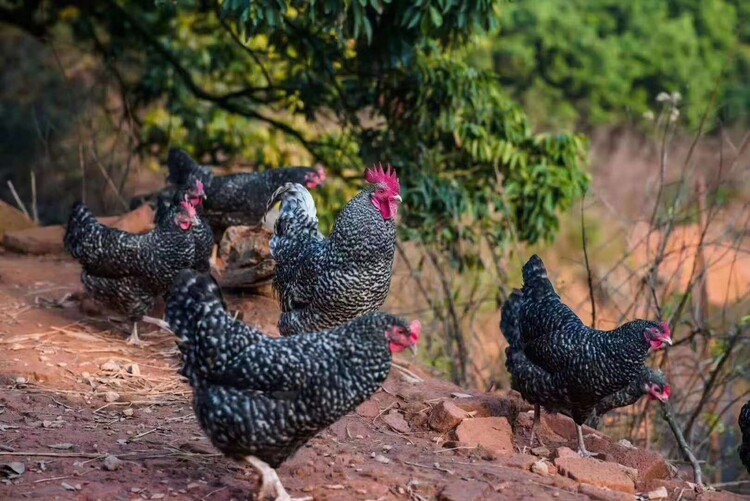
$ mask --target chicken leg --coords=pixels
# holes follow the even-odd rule
[[[138,322],[134,321],[130,336],[127,339],[127,344],[130,344],[138,346],[142,345],[143,343],[139,338],[138,334],[138,330],[137,326]]]
[[[261,486],[257,496],[258,501],[274,500],[277,501],[291,501],[292,499],[286,491],[274,469],[260,459],[253,456],[248,456],[243,458],[255,469],[261,474]]]
[[[545,445],[537,434],[537,429],[541,427],[541,407],[539,404],[535,404],[534,409],[534,415],[531,432],[529,447],[534,448],[534,441],[535,437],[541,447],[545,447]]]
[[[582,425],[576,424],[578,439],[578,454],[583,457],[590,457],[594,455],[586,449],[583,436]]]

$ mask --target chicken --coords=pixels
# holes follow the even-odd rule
[[[195,259],[192,268],[200,272],[205,273],[209,272],[210,268],[210,259],[213,253],[214,243],[212,230],[209,223],[203,215],[203,206],[206,196],[203,183],[198,179],[191,176],[186,181],[185,185],[179,187],[179,191],[185,194],[185,200],[189,202],[196,210],[198,223],[193,226],[192,232],[195,242]],[[180,196],[175,197],[174,192],[170,198],[164,193],[161,193],[157,200],[155,219],[157,223],[164,214],[168,217],[169,211],[174,199],[180,199]]]
[[[186,193],[179,191],[175,196],[175,201],[167,211],[161,214],[156,226],[151,232],[141,235],[133,234],[107,227],[98,222],[88,208],[82,203],[76,203],[72,209],[64,239],[65,248],[83,267],[81,279],[86,290],[93,298],[126,315],[133,324],[128,343],[140,343],[137,325],[153,307],[156,298],[169,292],[173,281],[180,271],[195,265],[195,243],[192,231],[199,222],[194,208],[186,199]],[[160,324],[159,319],[148,319],[154,323]]]
[[[588,328],[560,299],[549,280],[542,260],[534,254],[523,268],[524,288],[513,292],[503,306],[500,327],[509,344],[506,350],[506,366],[511,375],[511,387],[520,392],[525,399],[535,405],[534,431],[539,423],[541,405],[551,412],[568,410],[577,426],[579,453],[584,456],[590,455],[585,447],[581,426],[603,400],[627,387],[639,377],[649,352],[661,349],[672,343],[669,324],[640,320],[631,321],[611,331],[604,331]]]
[[[316,434],[349,412],[372,395],[385,380],[391,368],[392,354],[415,346],[419,339],[421,327],[418,321],[407,324],[397,317],[380,313],[366,315],[331,331],[284,338],[270,338],[234,319],[228,315],[218,287],[210,277],[186,270],[178,277],[167,303],[167,319],[173,331],[181,340],[180,349],[183,353],[183,375],[187,377],[193,389],[193,406],[199,423],[216,448],[231,458],[250,462],[262,475],[261,498],[275,492],[275,499],[289,499],[273,470]]]
[[[288,183],[275,192],[269,203],[269,208],[281,201],[281,207],[271,242],[271,253],[277,265],[274,284],[283,312],[279,322],[279,330],[283,336],[324,330],[338,326],[358,316],[377,311],[384,302],[389,291],[396,245],[396,217],[401,200],[399,179],[390,166],[387,171],[380,167],[366,171],[366,179],[369,184],[347,204],[339,214],[330,237],[326,239],[319,231],[315,205],[310,193],[301,185]]]
[[[219,242],[227,227],[239,225],[255,226],[261,223],[266,211],[266,203],[276,189],[288,182],[302,183],[311,190],[324,185],[326,173],[322,167],[295,167],[272,169],[259,173],[241,173],[222,176],[215,176],[211,168],[199,165],[185,151],[175,148],[170,150],[167,162],[169,174],[166,180],[174,185],[159,193],[131,200],[131,209],[154,199],[170,199],[175,188],[186,184],[191,177],[201,181],[205,187],[207,198],[204,204],[204,215],[213,230],[215,242]]]
[[[664,375],[661,371],[655,371],[645,366],[641,370],[639,376],[635,379],[626,387],[602,399],[596,406],[593,414],[587,420],[585,424],[592,428],[598,429],[600,418],[609,411],[635,404],[643,396],[648,395],[650,399],[658,400],[663,403],[668,401],[672,392],[671,386],[668,384]]]
[[[749,474],[750,472],[750,400],[741,407],[741,410],[738,419],[738,423],[742,436],[742,442],[738,449],[738,453],[742,463],[746,468]]]

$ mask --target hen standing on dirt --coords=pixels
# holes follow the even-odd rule
[[[748,401],[741,409],[738,420],[738,424],[742,435],[742,443],[738,448],[738,452],[742,463],[746,468],[749,474],[750,472],[750,401]]]
[[[279,330],[283,336],[329,329],[362,315],[377,311],[384,302],[389,291],[396,244],[396,216],[401,200],[399,179],[391,168],[385,171],[380,167],[368,170],[366,177],[369,185],[351,200],[338,216],[331,236],[327,239],[320,234],[314,202],[309,192],[302,185],[290,183],[278,189],[269,202],[269,208],[281,200],[281,210],[275,225],[275,234],[271,241],[271,253],[277,264],[274,287],[278,294],[283,313],[279,322]]]
[[[584,443],[581,426],[603,400],[625,388],[638,378],[644,366],[645,359],[651,350],[658,350],[672,343],[669,324],[638,320],[629,322],[609,332],[588,328],[567,305],[563,304],[549,280],[542,260],[534,254],[523,268],[524,288],[513,292],[502,308],[501,329],[509,344],[506,350],[506,366],[511,375],[511,386],[527,400],[535,405],[534,430],[540,421],[540,405],[552,412],[569,410],[577,426],[580,455],[589,455]]]
[[[235,320],[227,314],[218,286],[207,276],[185,271],[178,278],[167,304],[167,319],[172,329],[181,340],[180,349],[183,353],[184,365],[181,373],[189,379],[194,393],[194,407],[198,421],[214,445],[229,457],[247,461],[262,473],[261,499],[276,490],[276,499],[289,499],[273,470],[317,433],[351,411],[379,388],[389,373],[392,359],[391,353],[414,347],[420,336],[420,324],[416,320],[409,326],[401,319],[381,313],[367,315],[331,331],[277,339],[271,338]]]
[[[227,227],[239,225],[255,226],[260,223],[266,212],[266,204],[272,193],[287,182],[303,183],[310,189],[318,188],[325,182],[326,174],[322,168],[296,167],[272,169],[259,173],[243,173],[220,176],[215,176],[211,168],[200,165],[184,151],[175,148],[170,150],[167,163],[169,172],[167,180],[177,186],[184,186],[191,179],[198,179],[203,183],[207,197],[204,206],[204,214],[214,232],[215,242],[219,241]],[[170,196],[172,189],[168,188],[158,195],[161,198]]]
[[[65,247],[83,267],[81,278],[87,292],[97,300],[127,315],[134,325],[127,343],[139,343],[137,324],[153,307],[156,297],[164,295],[170,290],[173,280],[181,270],[192,267],[195,261],[195,244],[192,228],[199,223],[194,207],[185,200],[185,194],[180,191],[175,196],[175,201],[159,218],[155,229],[144,235],[133,234],[107,227],[98,222],[88,208],[81,202],[74,205],[64,239]],[[153,318],[154,323],[160,322]]]

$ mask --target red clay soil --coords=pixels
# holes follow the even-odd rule
[[[255,472],[216,453],[199,429],[191,409],[189,388],[177,373],[178,363],[171,334],[143,329],[144,348],[126,345],[127,334],[99,316],[86,316],[77,301],[58,301],[68,293],[80,292],[79,267],[70,259],[59,257],[26,257],[0,252],[0,499],[249,499],[258,486]],[[547,449],[527,450],[530,420],[527,406],[516,398],[499,393],[479,395],[430,377],[407,359],[398,359],[408,370],[395,369],[382,389],[356,411],[321,433],[278,470],[291,496],[347,500],[433,499],[454,500],[507,499],[635,499],[633,493],[665,493],[672,499],[700,499],[686,481],[669,478],[673,470],[656,453],[634,450],[591,435],[590,449],[602,453],[605,461],[566,459],[568,451],[560,446],[575,447],[572,422],[561,416],[546,416],[542,437]],[[234,298],[229,303],[242,311],[244,319],[272,332],[278,315],[274,302],[266,298]],[[455,430],[433,431],[454,425],[458,424],[463,443],[457,441]],[[710,499],[731,498],[730,494],[713,492]],[[438,404],[449,399],[457,408]]]

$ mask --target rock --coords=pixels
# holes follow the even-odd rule
[[[128,417],[132,417],[134,414],[134,409],[129,407],[129,408],[124,409],[122,412],[124,416]]]
[[[446,432],[458,426],[468,415],[465,411],[449,401],[441,401],[431,410],[429,418],[429,426],[434,430],[440,432]]]
[[[380,409],[379,405],[376,401],[372,400],[368,400],[358,406],[355,411],[359,416],[373,419],[380,415]]]
[[[139,366],[137,363],[133,363],[129,365],[127,369],[129,373],[135,376],[140,376],[141,374]]]
[[[146,203],[135,210],[116,218],[108,225],[119,230],[131,233],[142,234],[151,231],[155,226],[154,220],[155,210]]]
[[[530,470],[534,473],[540,475],[545,476],[549,475],[549,468],[547,462],[543,460],[539,460],[532,464]]]
[[[468,446],[480,446],[495,457],[509,455],[514,453],[513,442],[513,433],[510,425],[507,419],[503,417],[482,417],[480,418],[466,419],[456,428],[456,434],[458,441]]]
[[[659,488],[651,491],[646,494],[646,496],[649,500],[653,500],[666,499],[670,496],[665,486],[662,486]]]
[[[0,241],[6,232],[26,229],[35,227],[36,225],[31,219],[22,212],[14,207],[0,200]]]
[[[103,468],[108,471],[115,471],[119,469],[123,462],[116,457],[117,456],[111,455],[107,455],[103,462]]]
[[[119,400],[120,396],[117,392],[111,391],[109,391],[105,393],[105,401],[109,403],[115,402]]]
[[[477,481],[459,480],[447,484],[439,493],[437,497],[437,501],[471,501],[488,499],[489,494],[491,494],[491,487],[486,483]]]
[[[560,473],[579,482],[592,485],[595,487],[610,489],[631,494],[635,494],[635,484],[633,480],[619,464],[604,462],[596,459],[577,457],[558,457],[555,461],[555,465]]]
[[[560,414],[548,414],[542,413],[542,420],[545,425],[558,435],[569,440],[577,440],[577,432],[575,423],[570,417]],[[600,436],[600,433],[593,429],[584,425],[583,430],[584,437],[586,441],[587,449],[593,451],[589,446],[589,437]]]
[[[620,464],[637,470],[638,474],[637,478],[639,483],[646,483],[653,480],[660,479],[668,479],[671,475],[669,465],[662,455],[655,451],[639,449],[618,444],[614,446],[607,438],[591,437],[587,439],[587,445],[591,451],[603,451],[612,456],[612,460]]]
[[[578,453],[567,447],[559,447],[556,451],[556,457],[559,458],[577,458],[581,457],[577,454]]]
[[[551,455],[551,451],[547,448],[543,446],[539,446],[541,447],[536,447],[532,449],[531,448],[531,453],[536,456],[541,457],[550,457]]]
[[[17,385],[23,385],[27,383],[27,379],[24,377],[16,377],[15,380],[14,380]]]
[[[43,254],[59,254],[64,252],[63,239],[65,231],[64,226],[57,226],[35,227],[27,229],[5,232],[3,242],[4,246],[9,250],[21,253],[34,254],[38,255]]]
[[[495,458],[495,462],[500,465],[508,467],[515,468],[526,471],[528,471],[535,462],[539,461],[539,458],[528,454],[518,453],[508,456],[503,456]]]
[[[378,454],[373,457],[373,459],[376,461],[380,463],[387,464],[391,462],[391,460],[383,455],[382,454]]]
[[[394,431],[401,433],[406,433],[410,431],[410,427],[400,412],[396,410],[390,410],[383,418],[384,422],[390,426]]]
[[[115,362],[111,360],[109,360],[101,365],[100,368],[103,371],[112,372],[116,372],[120,371],[121,367]]]
[[[262,227],[236,226],[226,230],[219,244],[218,251],[218,260],[223,263],[223,269],[217,271],[220,286],[234,288],[255,288],[271,280],[275,273],[275,263],[270,254],[270,239],[274,233]]]
[[[594,500],[601,501],[632,501],[637,498],[633,495],[606,489],[602,489],[585,484],[581,484],[579,487],[578,492],[585,495]]]

